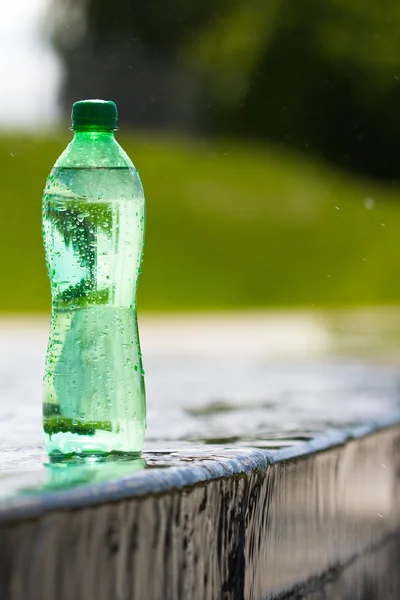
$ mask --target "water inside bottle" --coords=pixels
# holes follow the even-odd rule
[[[44,427],[49,454],[100,454],[114,451],[138,453],[142,447],[145,427],[145,400],[144,381],[135,307],[136,288],[142,253],[144,225],[145,218],[143,196],[132,184],[132,174],[129,168],[101,169],[59,169],[55,178],[50,177],[45,193],[43,207],[43,222],[46,253],[52,289],[53,308],[44,382]]]

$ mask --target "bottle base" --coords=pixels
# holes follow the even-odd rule
[[[68,457],[75,456],[92,459],[99,458],[112,454],[126,456],[137,457],[141,455],[144,440],[145,426],[145,421],[135,421],[127,424],[126,422],[115,431],[109,431],[102,429],[95,429],[87,433],[72,431],[54,431],[54,428],[50,433],[45,431],[45,443],[48,454],[50,458],[56,460]]]

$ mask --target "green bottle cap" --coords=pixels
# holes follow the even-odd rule
[[[74,103],[72,109],[72,128],[75,129],[79,128],[88,129],[92,127],[96,128],[113,130],[117,128],[118,113],[116,104],[112,101],[108,101],[97,99],[91,100],[82,100]]]

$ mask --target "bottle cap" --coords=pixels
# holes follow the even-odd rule
[[[74,103],[72,109],[72,128],[75,129],[79,128],[88,129],[92,127],[96,128],[113,130],[117,128],[118,113],[116,104],[112,101],[108,101],[97,99],[93,99],[91,100],[82,100]]]

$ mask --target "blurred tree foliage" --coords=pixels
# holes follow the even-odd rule
[[[62,53],[77,46],[95,49],[104,45],[113,44],[124,47],[128,50],[129,46],[143,48],[149,53],[164,59],[166,55],[178,61],[178,55],[185,46],[189,44],[192,36],[205,29],[214,16],[222,12],[222,5],[227,4],[226,0],[207,0],[187,2],[187,0],[148,0],[147,2],[135,0],[53,0],[52,13],[53,32],[56,45]]]
[[[113,0],[54,0],[54,29],[56,41],[61,52],[67,55],[69,46],[82,49],[106,43],[125,44],[126,53],[140,46],[150,55],[191,65],[203,79],[209,126],[212,131],[264,138],[310,151],[351,169],[381,177],[396,178],[400,173],[399,143],[400,135],[400,3],[396,0],[224,0]]]

